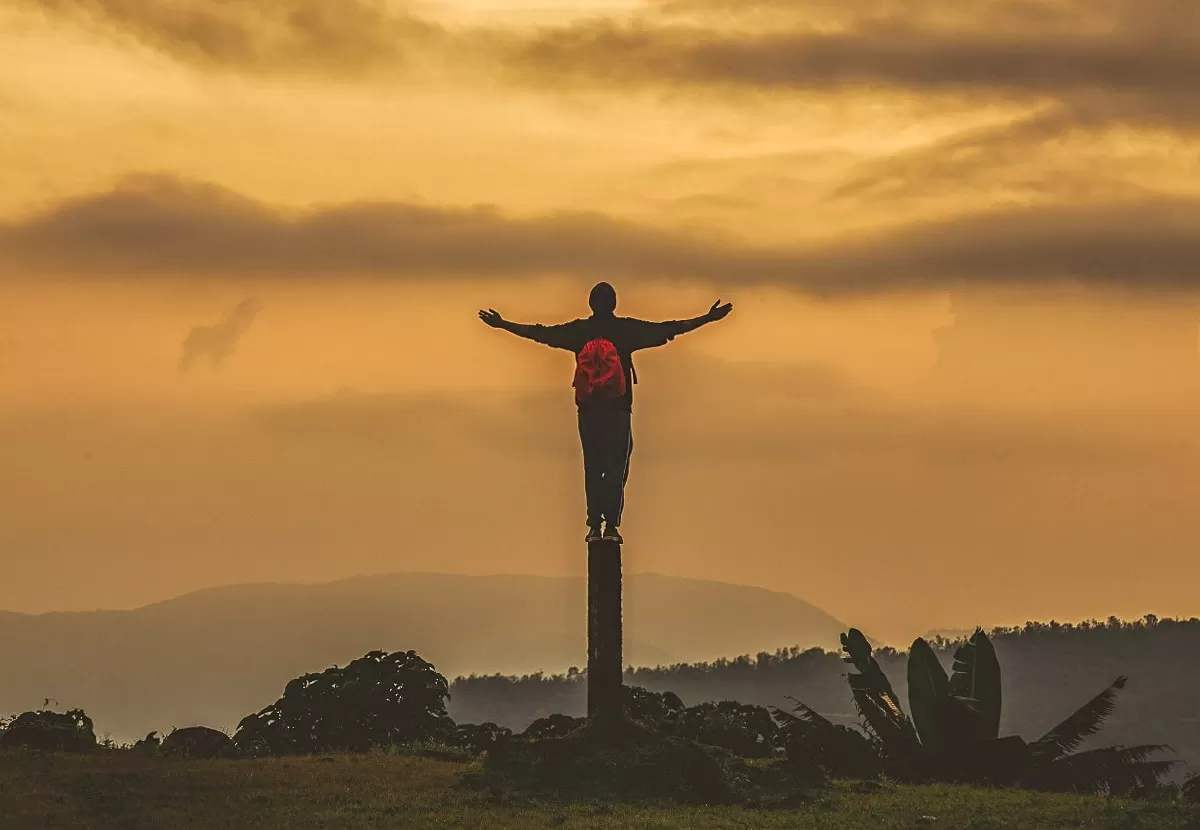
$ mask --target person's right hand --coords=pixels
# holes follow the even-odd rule
[[[492,308],[487,310],[480,310],[478,316],[487,325],[494,328],[498,328],[503,324],[503,319],[499,313]]]

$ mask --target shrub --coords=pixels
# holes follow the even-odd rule
[[[1182,786],[1181,795],[1184,801],[1196,804],[1200,804],[1200,773],[1194,773],[1188,777]]]
[[[136,753],[140,754],[153,755],[158,753],[161,748],[162,741],[158,736],[157,731],[152,731],[146,735],[146,737],[138,741],[132,746],[131,750]]]
[[[726,749],[742,757],[755,758],[768,758],[778,754],[778,729],[768,710],[764,707],[730,701],[723,701],[718,703],[704,703],[685,709],[680,717],[677,734],[705,745]]]
[[[163,755],[197,759],[229,758],[237,755],[237,749],[228,735],[212,728],[199,726],[173,730],[161,743],[161,751]]]
[[[446,712],[445,701],[449,695],[447,680],[413,651],[389,653],[376,650],[340,668],[335,666],[320,673],[306,674],[287,683],[283,696],[271,706],[242,720],[232,741],[242,752],[258,755],[308,754],[336,751],[361,751],[423,741],[448,741],[456,728]]]
[[[561,714],[555,714],[533,721],[520,735],[521,739],[536,740],[563,737],[578,729],[587,722],[585,718],[577,718]]]
[[[0,749],[23,748],[54,752],[84,752],[94,750],[98,745],[92,721],[82,709],[74,709],[62,714],[43,709],[24,713],[16,717],[0,735]]]
[[[831,777],[865,780],[875,778],[882,774],[883,768],[879,747],[860,731],[841,725],[834,724],[798,701],[793,714],[776,708],[773,714],[780,727],[780,734],[789,762],[805,768],[813,764]]]
[[[493,749],[497,743],[510,739],[513,734],[511,729],[489,722],[478,724],[462,724],[457,727],[453,736],[450,741],[451,745],[475,754]]]

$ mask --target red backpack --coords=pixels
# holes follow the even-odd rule
[[[624,370],[620,356],[614,344],[606,339],[598,338],[587,342],[577,355],[577,365],[573,385],[577,404],[597,400],[615,400],[625,395],[627,389]]]

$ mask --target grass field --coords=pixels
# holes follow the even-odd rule
[[[459,779],[463,764],[414,757],[377,755],[252,761],[182,761],[139,756],[122,752],[88,756],[0,754],[0,830],[43,830],[47,828],[110,828],[124,830],[175,830],[179,828],[250,828],[254,830],[325,828],[812,828],[816,830],[888,830],[892,828],[967,828],[974,830],[1060,828],[1111,828],[1115,830],[1200,830],[1196,812],[1174,805],[951,787],[869,787],[841,784],[813,793],[810,801],[788,810],[587,804],[520,803],[499,794],[465,788]]]

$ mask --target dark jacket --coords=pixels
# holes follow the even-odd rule
[[[617,402],[622,408],[631,409],[636,374],[633,369],[632,355],[635,351],[664,345],[684,330],[683,324],[677,321],[653,322],[632,318],[612,316],[593,316],[551,326],[539,324],[517,326],[518,334],[551,347],[571,351],[577,355],[586,343],[598,338],[604,338],[613,343],[619,353],[626,378],[626,395]]]

